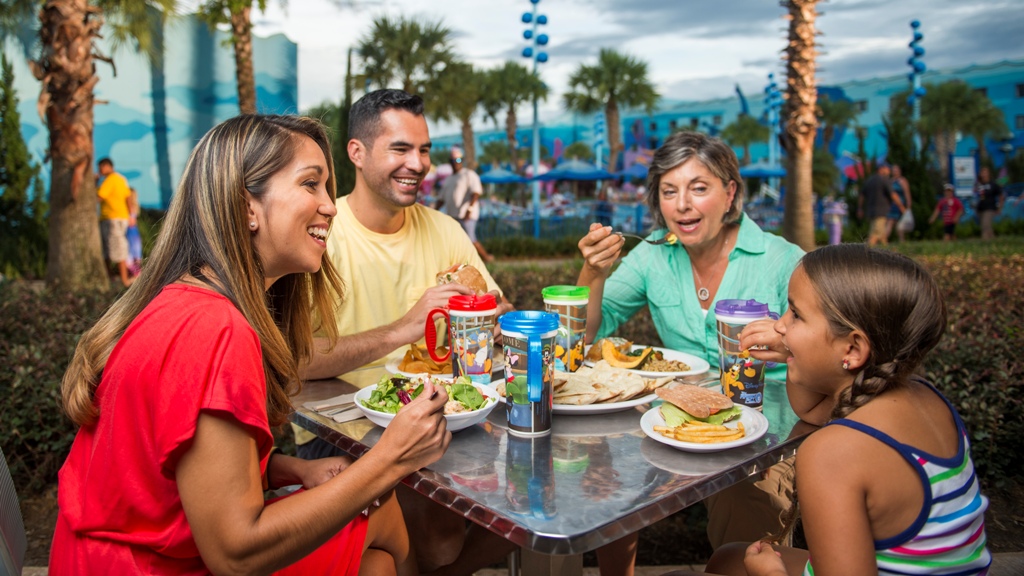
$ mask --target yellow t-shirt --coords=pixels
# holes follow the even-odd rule
[[[436,285],[436,274],[457,263],[467,263],[477,268],[484,277],[490,290],[499,290],[460,224],[452,218],[433,209],[417,204],[405,209],[405,222],[401,230],[393,234],[379,234],[368,229],[358,222],[351,210],[346,196],[336,200],[338,211],[327,241],[328,254],[344,282],[345,297],[335,316],[340,335],[356,334],[394,322],[403,316],[419,299],[427,288]],[[366,366],[382,365],[390,359],[403,357],[407,347],[400,347],[385,357],[368,362]],[[297,444],[304,444],[313,438],[312,434],[294,426]]]
[[[101,220],[129,219],[128,199],[131,195],[130,187],[125,177],[118,173],[114,172],[105,177],[97,193],[101,201]]]

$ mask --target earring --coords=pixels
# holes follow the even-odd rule
[[[249,227],[253,229],[257,228],[256,227],[256,222],[252,221],[249,223]]]
[[[849,360],[844,358],[842,362],[842,368],[845,370],[849,370],[850,366],[850,364]]]

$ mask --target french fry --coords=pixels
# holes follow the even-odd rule
[[[740,422],[735,430],[726,426],[690,421],[678,427],[655,426],[654,430],[663,435],[676,440],[693,443],[720,443],[739,439],[745,436],[744,425]]]

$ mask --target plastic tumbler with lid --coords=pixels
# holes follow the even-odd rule
[[[753,408],[760,409],[763,402],[763,395],[765,362],[752,357],[747,350],[741,350],[738,337],[746,325],[758,320],[769,319],[777,319],[778,315],[769,311],[768,305],[754,300],[726,300],[717,301],[714,309],[718,331],[719,351],[719,364],[723,391],[733,402]]]
[[[559,315],[560,325],[556,339],[556,347],[554,356],[556,369],[565,372],[575,372],[583,364],[586,330],[587,310],[590,288],[583,286],[556,285],[543,288],[542,295],[546,310]]]
[[[538,311],[517,311],[505,314],[499,320],[505,357],[506,408],[510,434],[522,436],[540,436],[551,433],[553,394],[552,388],[554,373],[553,353],[559,324],[558,314]]]
[[[454,354],[452,365],[454,378],[465,375],[475,382],[483,384],[490,384],[493,358],[495,316],[497,309],[497,301],[491,293],[481,295],[457,295],[450,298],[446,308],[430,310],[425,325],[425,339],[430,356],[437,362],[442,363]],[[439,314],[445,318],[449,340],[449,350],[444,356],[436,353],[437,333],[434,318]]]

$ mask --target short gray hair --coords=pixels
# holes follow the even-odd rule
[[[745,186],[739,171],[738,160],[732,148],[719,139],[699,132],[681,131],[670,135],[654,154],[648,174],[646,200],[654,220],[661,227],[665,228],[666,224],[660,210],[660,198],[659,189],[662,176],[669,171],[683,164],[692,158],[696,158],[700,162],[727,187],[730,181],[736,182],[737,188],[731,205],[723,218],[723,223],[733,223],[739,221],[742,215],[743,196]]]

